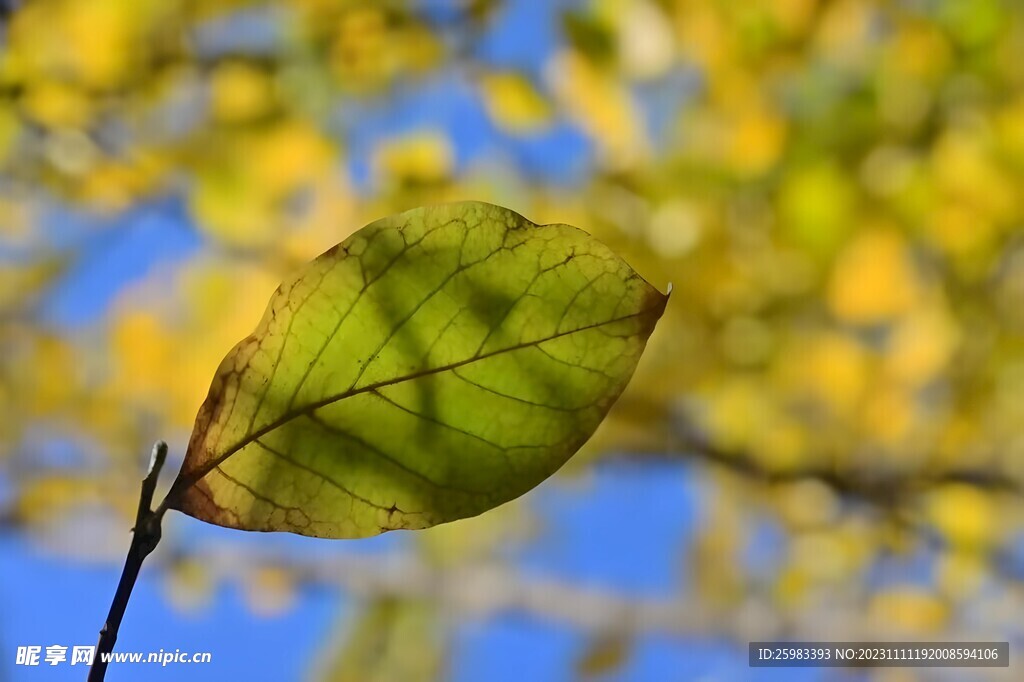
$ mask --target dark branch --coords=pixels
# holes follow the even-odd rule
[[[167,455],[167,444],[159,440],[153,447],[148,473],[142,483],[140,498],[132,539],[123,570],[105,623],[101,630],[93,662],[88,675],[88,682],[100,682],[104,679],[107,666],[105,658],[112,652],[126,608],[144,560],[155,548],[160,541],[162,512],[152,512],[152,502],[159,474]]]

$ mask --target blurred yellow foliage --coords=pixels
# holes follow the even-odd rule
[[[208,568],[202,561],[186,557],[173,562],[167,567],[162,584],[163,593],[171,605],[181,611],[194,613],[209,605],[216,586]]]
[[[784,232],[800,247],[816,254],[831,255],[838,246],[843,243],[853,226],[855,217],[855,194],[850,180],[832,163],[814,165],[788,173],[783,179],[778,200],[779,218]]]
[[[283,567],[256,567],[245,573],[244,590],[246,601],[252,611],[256,614],[264,616],[274,616],[282,614],[292,607],[296,598],[296,580],[292,573]]]
[[[833,415],[841,419],[849,419],[860,406],[870,379],[870,370],[874,364],[871,352],[851,336],[835,332],[823,332],[814,336],[795,339],[787,344],[778,361],[779,382],[794,396],[824,407]]]
[[[32,373],[32,390],[23,396],[23,405],[27,406],[30,415],[38,417],[60,413],[69,406],[69,402],[76,393],[77,380],[80,376],[74,350],[65,340],[59,337],[47,335],[38,337],[30,350],[30,356],[25,358],[22,371]]]
[[[86,127],[91,121],[93,112],[93,104],[89,97],[77,86],[63,82],[55,81],[41,81],[31,87],[22,102],[26,114],[41,125],[50,128],[61,128],[78,129]]]
[[[227,350],[253,330],[262,315],[271,293],[279,283],[279,277],[263,269],[212,259],[193,263],[181,273],[177,288],[177,301],[172,300],[169,307],[179,311],[176,320],[139,307],[127,296],[118,315],[114,316],[109,330],[111,365],[115,373],[108,388],[118,401],[129,402],[165,415],[175,427],[184,429],[190,426],[209,387],[210,379]],[[247,291],[247,296],[237,296],[238,291]],[[202,338],[204,343],[194,343],[195,338]]]
[[[956,350],[959,337],[959,329],[946,308],[939,301],[928,305],[921,305],[900,320],[896,326],[890,339],[885,357],[888,373],[896,379],[911,385],[922,385],[941,375],[947,368]]]
[[[837,519],[839,512],[839,501],[834,491],[821,481],[809,479],[786,484],[781,484],[773,487],[773,495],[783,520],[795,529],[803,531],[830,527]]]
[[[8,69],[27,79],[46,81],[52,79],[73,82],[87,88],[112,89],[122,85],[145,65],[138,58],[145,45],[147,36],[159,14],[160,3],[149,0],[97,0],[83,4],[72,0],[51,0],[33,3],[15,14],[10,26],[9,51],[5,54],[3,70]]]
[[[377,176],[383,180],[392,179],[414,183],[438,183],[451,175],[455,161],[453,148],[447,136],[437,131],[425,131],[400,137],[382,143],[376,151],[374,165]]]
[[[793,539],[791,549],[791,564],[797,567],[811,580],[834,584],[848,578],[855,567],[854,556],[840,535],[826,532],[802,532]]]
[[[274,83],[267,73],[251,63],[229,61],[218,65],[211,76],[211,109],[215,119],[230,123],[234,123],[251,120],[267,113],[272,106],[274,95]]]
[[[32,525],[38,525],[60,521],[68,515],[80,513],[82,506],[103,507],[109,505],[112,499],[103,481],[76,476],[52,475],[33,479],[24,483],[17,498],[13,513],[20,522]],[[133,512],[129,503],[120,506],[126,518]]]
[[[599,69],[583,56],[573,51],[563,51],[553,57],[548,66],[548,76],[559,104],[595,142],[606,163],[615,168],[628,168],[642,162],[649,155],[650,145],[642,116],[631,94],[624,85]]]
[[[700,529],[686,549],[686,589],[694,600],[734,610],[766,595],[777,608],[814,610],[834,598],[864,604],[871,630],[923,637],[982,614],[989,591],[1010,610],[1012,582],[995,568],[1024,526],[1019,493],[1024,477],[1024,245],[1024,4],[994,0],[893,3],[880,0],[762,0],[740,3],[693,0],[587,0],[553,8],[557,45],[526,63],[493,59],[488,42],[505,15],[491,2],[450,3],[440,19],[413,3],[313,0],[284,3],[37,0],[15,3],[0,62],[0,460],[31,468],[40,431],[89,441],[112,472],[134,471],[128,460],[157,435],[184,439],[223,353],[252,330],[284,274],[374,219],[417,204],[472,198],[500,202],[542,222],[568,222],[593,232],[661,288],[672,281],[674,298],[632,383],[573,470],[577,474],[602,453],[632,451],[694,458],[693,435],[713,446],[718,463],[701,469]],[[120,293],[107,313],[79,329],[49,321],[50,289],[124,229],[102,219],[179,203],[203,238],[199,253],[180,264],[154,267]],[[354,630],[340,630],[334,679],[440,679],[444,668],[437,613],[425,604],[374,600]],[[414,548],[439,571],[475,561],[500,561],[500,545],[519,542],[536,529],[520,507],[509,507],[487,517],[425,533]],[[107,505],[130,517],[120,478],[104,487],[73,473],[44,471],[14,480],[18,513],[26,523],[76,514],[82,504]],[[374,140],[353,140],[353,119],[370,111],[403,116],[419,79],[455,85],[487,112],[486,142],[461,145],[461,107],[435,101]],[[766,577],[743,563],[753,521],[767,514],[782,530],[781,563]],[[168,568],[168,595],[187,609],[200,607],[214,587],[201,567],[176,558]],[[246,578],[257,611],[280,612],[292,599],[291,577],[271,571]],[[906,577],[878,559],[932,556],[934,585],[879,588],[868,576]],[[585,170],[573,185],[531,173],[537,162]],[[621,641],[597,641],[595,670],[630,653]],[[210,38],[241,15],[263,28]],[[553,147],[573,135],[585,137],[588,149]],[[367,168],[368,182],[350,180],[346,170]]]
[[[874,632],[908,636],[925,636],[942,630],[949,615],[949,609],[942,599],[921,588],[907,586],[885,590],[873,596],[868,606],[869,617],[877,628]]]
[[[527,135],[536,133],[546,128],[550,122],[552,115],[551,106],[547,99],[541,96],[526,76],[515,72],[497,72],[485,74],[480,81],[481,95],[488,114],[498,127],[515,135]]]
[[[984,586],[985,580],[989,573],[985,560],[975,552],[955,548],[943,554],[938,563],[937,576],[937,585],[940,590],[951,599],[959,601],[972,597]]]
[[[388,7],[364,3],[351,3],[337,18],[327,61],[342,88],[360,90],[374,89],[388,84],[402,73],[418,71],[429,68],[440,60],[442,48],[436,37],[422,25],[391,13]]]
[[[926,501],[925,513],[928,520],[952,547],[978,551],[985,550],[999,540],[1000,530],[998,511],[994,501],[989,496],[973,487],[965,484],[949,484],[931,492]]]
[[[330,162],[333,155],[332,144],[309,123],[299,120],[275,122],[264,129],[240,132],[217,142],[222,151],[219,159],[198,171],[191,207],[200,226],[216,238],[230,245],[244,247],[265,247],[279,237],[290,222],[289,203],[298,200],[303,191],[311,191],[330,171]]]
[[[629,77],[646,80],[663,76],[673,64],[676,52],[676,46],[669,21],[658,3],[647,0],[629,1],[613,0],[598,3],[598,8],[612,15],[609,22],[617,28],[618,50],[623,71]]]
[[[868,325],[884,323],[907,313],[919,302],[923,292],[923,282],[913,262],[911,253],[906,242],[897,232],[883,229],[873,229],[858,234],[841,253],[832,274],[828,295],[829,308],[841,320],[855,324]]]

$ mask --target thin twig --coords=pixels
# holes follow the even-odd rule
[[[88,677],[88,682],[100,682],[104,679],[109,657],[116,642],[118,631],[143,562],[159,543],[161,536],[161,520],[164,513],[160,510],[154,512],[151,507],[159,474],[167,455],[167,444],[159,440],[153,447],[148,473],[142,483],[138,509],[131,543],[120,579],[105,623],[101,630],[97,647]]]

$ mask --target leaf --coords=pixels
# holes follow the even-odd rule
[[[525,493],[556,471],[591,435],[628,382],[667,299],[606,247],[585,233],[567,225],[537,226],[509,210],[482,203],[462,203],[413,210],[372,223],[298,271],[278,289],[256,331],[237,345],[222,362],[197,419],[182,469],[164,504],[200,519],[228,527],[339,538],[365,537],[398,528],[419,529],[481,513]]]

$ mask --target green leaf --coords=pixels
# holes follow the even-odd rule
[[[605,246],[578,229],[565,225],[537,226],[512,211],[483,203],[461,203],[413,210],[372,223],[299,270],[274,293],[262,322],[222,362],[197,420],[184,463],[165,504],[202,520],[229,527],[337,538],[365,537],[394,529],[417,529],[478,514],[523,494],[554,473],[589,438],[626,385],[668,300]]]

